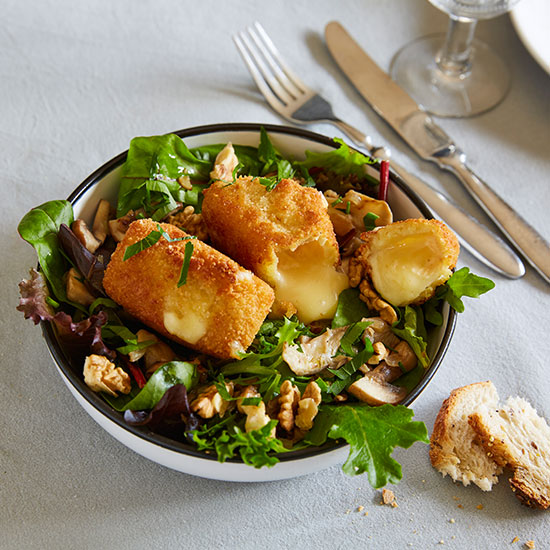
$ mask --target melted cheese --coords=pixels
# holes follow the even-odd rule
[[[207,323],[205,319],[190,309],[186,311],[165,311],[163,318],[164,326],[169,333],[191,344],[195,344],[207,333]]]
[[[440,263],[441,251],[436,239],[425,233],[421,233],[402,238],[394,243],[389,242],[371,254],[369,261],[372,267],[372,277],[375,287],[382,296],[390,300],[393,305],[399,306],[407,304],[422,293],[430,285],[440,269]]]
[[[316,242],[311,242],[298,248],[294,252],[286,251],[278,255],[277,277],[275,283],[275,295],[277,300],[281,302],[290,302],[296,307],[298,317],[302,322],[307,323],[320,319],[330,318],[334,316],[340,292],[349,287],[348,277],[343,273],[338,272],[334,266],[327,262],[323,248]]]
[[[208,332],[209,318],[209,309],[212,303],[213,298],[203,291],[195,288],[194,293],[194,299],[192,303],[188,300],[179,300],[176,295],[172,295],[165,298],[163,320],[166,330],[170,333],[191,344],[195,344]],[[181,307],[181,303],[186,303],[190,306],[185,309]]]

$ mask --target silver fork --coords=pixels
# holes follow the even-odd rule
[[[330,103],[303,82],[286,63],[272,41],[259,23],[255,21],[254,26],[232,36],[237,48],[260,91],[274,111],[290,122],[300,126],[319,122],[332,124],[338,128],[357,145],[367,150],[372,157],[383,159],[389,158],[390,152],[386,147],[373,145],[371,138],[335,116]],[[504,241],[459,207],[447,197],[404,169],[392,160],[391,168],[399,176],[427,203],[434,213],[448,224],[458,236],[462,245],[481,261],[499,273],[510,278],[518,278],[524,275],[525,269],[520,259]]]

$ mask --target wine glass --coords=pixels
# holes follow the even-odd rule
[[[432,114],[444,117],[463,117],[472,116],[488,110],[496,105],[505,97],[510,85],[510,74],[503,60],[484,43],[474,38],[475,27],[479,19],[490,19],[506,12],[520,0],[428,0],[435,6],[449,15],[450,19],[446,36],[442,35],[433,35],[418,39],[399,50],[392,60],[390,70],[391,76],[419,103]]]

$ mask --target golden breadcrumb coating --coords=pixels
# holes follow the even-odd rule
[[[251,343],[270,309],[274,299],[273,290],[261,280],[218,251],[197,239],[169,242],[163,237],[154,245],[123,261],[124,252],[128,246],[141,240],[157,228],[157,223],[148,219],[133,222],[112,257],[106,271],[103,283],[107,294],[132,315],[164,336],[201,352],[225,359],[238,357]],[[194,247],[187,274],[187,281],[183,286],[177,287],[184,258],[185,245],[191,241]],[[185,232],[169,224],[159,224],[172,239],[188,236]]]
[[[335,265],[339,260],[338,246],[330,219],[327,213],[327,201],[318,190],[304,187],[293,179],[284,179],[270,192],[255,177],[239,177],[233,184],[217,182],[204,191],[202,211],[215,246],[247,268],[252,270],[268,282],[274,283],[276,277],[277,257],[281,250],[295,250],[300,246],[311,241],[318,241],[326,251],[328,261]]]
[[[299,317],[305,322],[331,317],[334,313],[339,292],[348,286],[347,277],[342,273],[337,273],[335,268],[339,263],[339,250],[332,224],[327,212],[327,202],[322,193],[312,188],[305,188],[293,179],[283,179],[270,191],[257,178],[240,176],[234,183],[217,182],[205,191],[202,212],[214,245],[274,287],[277,299],[282,302],[289,302],[297,308]]]
[[[408,219],[377,228],[362,235],[363,245],[357,250],[355,258],[361,263],[379,295],[395,307],[423,303],[433,295],[437,286],[445,283],[451,275],[459,254],[459,245],[456,235],[443,223],[437,220],[417,219]]]

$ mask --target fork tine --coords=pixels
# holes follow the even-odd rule
[[[260,91],[273,109],[277,112],[282,112],[285,106],[274,94],[265,80],[246,48],[242,39],[244,34],[240,33],[233,36],[233,39],[241,56]]]
[[[288,104],[293,101],[293,97],[283,88],[278,80],[266,65],[262,56],[252,44],[247,35],[242,31],[239,36],[243,44],[246,48],[250,57],[254,61],[257,68],[261,74],[264,80],[269,86],[274,94],[278,97],[279,100],[285,104]]]
[[[270,53],[277,62],[291,82],[304,93],[310,92],[311,90],[292,70],[286,63],[281,56],[278,50],[260,23],[256,21],[254,25],[265,43]]]
[[[261,38],[250,26],[247,30],[259,50],[263,55],[269,66],[280,84],[296,99],[303,95],[303,91],[290,80],[279,63],[273,58],[271,51],[274,46],[272,42],[261,26],[259,26],[258,31],[261,32]],[[259,25],[257,21],[255,25]]]

